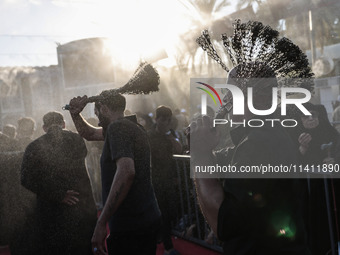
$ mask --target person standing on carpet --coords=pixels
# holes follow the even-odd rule
[[[79,134],[88,140],[105,140],[104,146],[101,158],[102,192],[104,207],[96,226],[92,239],[93,254],[106,254],[105,239],[107,243],[108,254],[134,255],[139,254],[151,255],[156,253],[157,235],[160,226],[161,216],[150,178],[150,149],[146,132],[137,122],[136,117],[130,118],[124,117],[126,102],[125,97],[117,93],[107,93],[103,91],[99,100],[95,104],[95,113],[99,120],[99,129],[88,124],[80,114],[88,102],[86,96],[73,98],[70,102],[70,112]],[[107,240],[106,224],[109,223],[110,234]]]

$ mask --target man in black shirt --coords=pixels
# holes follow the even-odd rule
[[[79,133],[87,140],[105,140],[101,161],[103,203],[105,204],[96,226],[92,240],[93,254],[105,254],[106,223],[109,223],[110,235],[107,240],[108,254],[155,254],[156,250],[157,232],[160,222],[160,214],[150,178],[150,152],[147,135],[143,128],[136,123],[136,118],[132,121],[124,117],[124,113],[126,102],[124,97],[119,94],[104,94],[101,100],[96,102],[95,111],[101,128],[95,128],[87,123],[80,114],[87,103],[87,96],[74,98],[70,102],[70,113]]]
[[[21,173],[21,181],[22,185],[33,192],[37,195],[37,218],[38,230],[40,233],[41,241],[34,246],[42,246],[40,254],[91,254],[91,247],[90,242],[92,233],[95,225],[97,213],[94,202],[90,183],[85,164],[85,159],[87,151],[84,141],[79,135],[65,129],[65,123],[62,114],[57,112],[48,112],[43,118],[45,134],[32,142],[27,147],[23,159]]]
[[[171,254],[178,254],[173,245],[171,237],[171,221],[175,219],[177,211],[176,210],[177,199],[175,190],[177,189],[177,175],[175,162],[173,158],[173,154],[180,154],[182,151],[181,145],[178,140],[173,134],[170,129],[172,113],[171,108],[164,106],[159,106],[156,110],[156,121],[155,128],[148,132],[151,150],[152,168],[152,179],[157,199],[162,215],[162,226],[161,230],[163,243],[165,251],[164,255]]]

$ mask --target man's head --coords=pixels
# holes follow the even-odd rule
[[[101,95],[103,99],[100,100],[95,103],[95,112],[100,122],[97,124],[103,128],[103,134],[105,135],[108,126],[111,122],[120,117],[123,117],[126,105],[126,101],[125,97],[120,94],[110,93],[104,93],[107,91],[103,91]]]
[[[33,135],[35,127],[35,122],[32,118],[28,117],[23,117],[18,120],[18,124],[17,135],[18,138],[27,137],[31,138]]]
[[[58,126],[62,128],[65,128],[65,122],[63,116],[60,112],[54,111],[50,112],[49,112],[43,116],[43,128],[46,133],[50,127],[54,126]]]
[[[277,80],[274,72],[269,66],[264,63],[260,62],[248,62],[250,63],[241,64],[233,68],[229,73],[227,81],[227,84],[231,84],[236,86],[240,88],[243,92],[245,96],[245,116],[233,116],[231,110],[230,116],[238,119],[246,119],[251,117],[252,115],[249,110],[246,103],[248,99],[247,88],[252,87],[253,89],[253,104],[255,109],[261,110],[265,110],[270,108],[272,104],[272,88],[278,86]],[[225,104],[232,105],[232,98],[231,93],[232,92],[228,91],[223,99]]]
[[[170,127],[171,120],[172,116],[172,111],[170,108],[163,105],[160,105],[156,110],[156,126],[159,132],[161,133],[165,133],[169,131]]]

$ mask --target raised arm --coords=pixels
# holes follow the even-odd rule
[[[102,132],[102,128],[95,127],[88,123],[80,114],[86,105],[88,101],[86,95],[82,97],[78,96],[71,99],[69,104],[70,106],[70,110],[69,110],[73,121],[78,132],[83,138],[89,141],[103,141],[104,137]]]

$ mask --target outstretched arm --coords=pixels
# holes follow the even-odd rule
[[[83,110],[87,103],[87,97],[86,95],[82,97],[79,96],[72,99],[71,100],[69,104],[70,106],[70,112],[72,119],[79,134],[84,138],[89,141],[100,141],[104,140],[104,137],[102,132],[102,128],[98,128],[93,126],[86,121],[81,115],[81,111]]]

